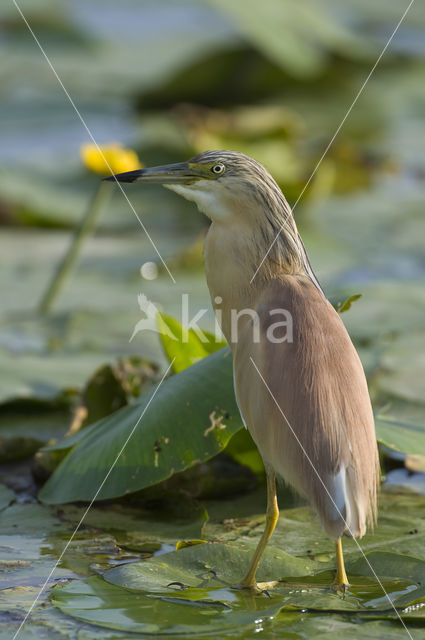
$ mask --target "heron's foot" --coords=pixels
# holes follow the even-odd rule
[[[342,581],[338,581],[336,577],[335,582],[331,585],[331,589],[336,593],[343,596],[343,598],[345,598],[346,592],[350,585],[347,579],[346,577],[346,579]]]
[[[240,584],[235,586],[235,588],[244,589],[250,590],[252,593],[265,595],[270,598],[269,590],[273,589],[278,583],[278,581],[262,582],[256,582],[254,581],[250,582],[243,580]]]

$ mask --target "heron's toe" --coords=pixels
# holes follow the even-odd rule
[[[346,592],[350,585],[347,581],[339,581],[335,580],[333,584],[331,585],[331,589],[336,593],[343,596],[343,598],[345,598]]]

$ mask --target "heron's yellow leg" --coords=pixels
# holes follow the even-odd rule
[[[265,529],[258,544],[248,570],[245,576],[241,582],[241,586],[246,587],[251,587],[255,585],[255,575],[267,544],[274,530],[279,517],[279,512],[276,491],[276,483],[275,474],[267,470],[267,503],[266,522]]]
[[[342,588],[345,592],[345,588],[350,585],[349,584],[345,569],[344,562],[342,546],[341,538],[339,538],[336,543],[336,552],[337,570],[333,586],[336,588]]]

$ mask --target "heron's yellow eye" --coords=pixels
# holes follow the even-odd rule
[[[223,164],[219,163],[218,163],[211,168],[211,170],[215,175],[219,175],[223,173],[225,169],[225,167]]]

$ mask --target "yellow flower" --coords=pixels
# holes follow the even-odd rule
[[[80,150],[82,160],[85,166],[92,172],[104,175],[115,174],[140,169],[142,165],[135,151],[131,149],[127,149],[118,143],[112,143],[108,145],[98,147],[94,144],[89,143],[83,145]]]

